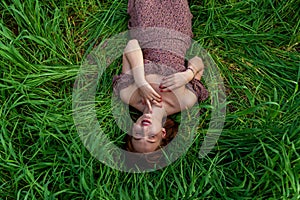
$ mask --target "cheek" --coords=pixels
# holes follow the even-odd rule
[[[139,129],[138,125],[134,124],[132,127],[132,133],[135,133],[139,131]]]
[[[154,134],[158,134],[156,133],[161,134],[162,130],[162,129],[161,125],[153,125],[151,128],[151,133]]]

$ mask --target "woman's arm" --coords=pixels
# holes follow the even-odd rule
[[[139,93],[142,97],[144,102],[148,107],[150,111],[152,110],[151,105],[151,103],[158,105],[156,106],[161,106],[161,97],[151,86],[146,80],[145,77],[144,69],[143,56],[142,51],[138,42],[136,39],[134,39],[129,41],[125,49],[124,50],[123,59],[123,64],[129,64],[130,68],[130,73],[133,75],[134,79],[136,85],[139,90]]]
[[[188,61],[188,66],[185,72],[178,72],[169,76],[165,77],[161,83],[160,86],[162,92],[165,92],[174,90],[186,84],[192,80],[197,74],[199,72],[204,69],[204,65],[202,61],[202,59],[197,56],[194,57]],[[200,79],[202,77],[198,77],[200,81]]]
[[[142,51],[137,40],[133,39],[134,40],[129,40],[125,49],[124,50],[124,54],[123,54],[126,60],[125,63],[128,62],[130,67],[130,71],[134,78],[135,82],[135,83],[138,87],[146,83],[145,75],[144,73],[144,69],[143,56]]]

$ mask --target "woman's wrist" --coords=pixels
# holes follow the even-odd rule
[[[146,81],[145,77],[144,66],[142,65],[140,66],[135,66],[131,68],[134,80],[137,86],[140,86],[148,82]]]
[[[134,78],[135,82],[135,84],[138,86],[136,87],[140,87],[144,85],[148,84],[148,83],[144,77],[140,77],[138,78]]]
[[[189,68],[187,68],[185,72],[186,79],[189,80],[186,82],[189,82],[193,79],[195,75],[193,70]]]
[[[193,70],[194,74],[195,75],[204,68],[204,65],[202,59],[197,56],[193,57],[193,58],[189,60],[188,64],[188,68],[191,68]]]
[[[193,78],[195,76],[197,72],[196,72],[194,68],[193,70],[193,68],[189,66],[187,69],[188,70],[190,70],[193,74]]]

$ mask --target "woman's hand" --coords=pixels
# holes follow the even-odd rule
[[[151,113],[152,111],[152,104],[153,104],[159,107],[162,107],[161,98],[161,97],[152,87],[147,81],[144,81],[144,82],[137,84],[138,90],[139,93],[142,98],[142,100],[143,104],[147,105],[148,108]]]
[[[161,92],[168,92],[176,89],[190,82],[195,76],[199,81],[201,77],[203,72],[204,66],[202,59],[197,56],[196,56],[189,60],[187,70],[183,72],[179,72],[171,75],[164,78],[163,79],[160,85]]]
[[[176,73],[163,78],[163,79],[160,85],[161,92],[168,92],[176,89],[181,87],[189,82],[193,79],[194,75],[192,71],[191,70],[187,70],[183,72],[178,72]]]

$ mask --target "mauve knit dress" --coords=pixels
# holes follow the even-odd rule
[[[129,33],[131,39],[137,39],[141,47],[143,53],[145,74],[158,74],[163,76],[167,76],[177,72],[186,71],[185,60],[185,54],[191,43],[192,33],[192,26],[191,22],[192,16],[190,12],[187,0],[128,0],[128,14],[130,15],[130,19],[128,23]],[[114,93],[119,97],[120,90],[127,87],[134,82],[133,76],[129,74],[121,74],[114,77],[113,82]],[[196,95],[199,101],[203,101],[209,96],[207,91],[200,81],[193,79],[185,86]]]

